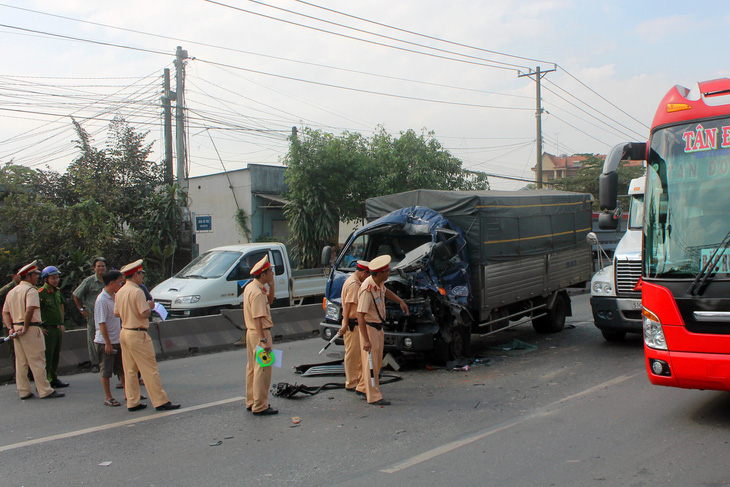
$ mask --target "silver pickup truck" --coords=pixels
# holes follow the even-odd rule
[[[155,301],[163,305],[172,317],[184,317],[214,314],[225,308],[241,307],[243,288],[251,279],[250,270],[257,261],[268,255],[275,274],[275,300],[273,306],[293,306],[319,299],[323,296],[327,277],[324,268],[301,270],[293,270],[286,248],[282,243],[266,242],[262,243],[241,244],[214,248],[200,255],[174,276],[153,288],[151,293]]]

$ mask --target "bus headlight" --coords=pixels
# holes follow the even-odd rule
[[[644,309],[642,312],[644,339],[644,341],[647,346],[654,349],[667,350],[667,346],[662,325],[657,316],[649,310]]]

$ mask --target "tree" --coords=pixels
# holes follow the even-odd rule
[[[591,193],[594,197],[593,207],[596,212],[599,208],[599,177],[603,168],[603,160],[591,154],[584,154],[585,158],[581,163],[581,167],[576,175],[571,177],[557,179],[553,181],[553,188],[561,190],[587,193]],[[622,161],[617,170],[619,178],[618,191],[619,196],[627,194],[629,184],[632,179],[639,177],[644,173],[644,167],[628,166]],[[621,206],[624,211],[628,211],[628,200],[620,197],[619,201]]]
[[[121,118],[115,118],[110,125],[105,149],[96,148],[88,132],[76,120],[72,121],[78,137],[76,143],[79,154],[64,174],[28,168],[8,163],[0,169],[0,231],[4,244],[0,265],[6,270],[14,263],[40,259],[44,265],[55,265],[61,269],[64,286],[72,287],[78,284],[78,277],[89,271],[91,258],[103,254],[116,268],[140,257],[147,259],[146,267],[151,273],[150,282],[173,271],[171,258],[178,251],[182,233],[182,210],[186,196],[177,186],[164,185],[162,167],[149,159],[151,145],[144,142],[147,133],[138,133]],[[181,258],[188,262],[188,255]]]
[[[285,159],[289,203],[284,210],[295,242],[294,250],[304,268],[319,265],[319,254],[322,246],[336,242],[339,220],[354,221],[364,217],[364,201],[370,197],[417,189],[470,190],[489,188],[487,177],[482,173],[467,171],[461,167],[461,162],[442,147],[431,132],[425,132],[420,135],[411,130],[401,132],[398,138],[393,137],[381,127],[370,140],[357,133],[344,132],[338,136],[321,131],[304,128],[301,135],[295,131],[290,138],[290,149]]]

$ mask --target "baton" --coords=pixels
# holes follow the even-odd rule
[[[336,332],[335,334],[332,338],[319,352],[319,354],[323,353],[339,336],[338,332],[337,334]]]
[[[18,333],[19,332],[14,332],[8,336],[3,338],[2,341],[5,342],[6,342],[16,337]]]
[[[371,384],[374,388],[375,386],[375,379],[373,363],[372,354],[371,352],[368,352],[369,361],[370,375]]]

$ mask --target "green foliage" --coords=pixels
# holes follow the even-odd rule
[[[586,193],[591,193],[594,197],[593,207],[594,211],[598,211],[599,207],[599,175],[601,174],[603,166],[603,161],[594,155],[589,154],[585,154],[585,158],[582,162],[582,166],[576,175],[571,177],[557,179],[553,181],[553,188],[561,190]],[[627,194],[629,184],[632,179],[640,177],[644,172],[644,167],[626,166],[624,161],[618,167],[617,172],[619,177],[618,192],[620,205],[624,211],[628,211],[628,200],[620,197]]]
[[[238,209],[236,212],[234,217],[236,221],[242,236],[250,242],[252,237],[252,234],[250,229],[249,218],[244,209]]]
[[[172,258],[178,251],[182,233],[182,210],[186,197],[176,185],[163,185],[163,167],[149,160],[151,145],[144,142],[147,133],[138,133],[122,119],[116,118],[110,125],[106,148],[97,150],[88,132],[77,122],[73,121],[78,138],[76,142],[79,154],[64,174],[27,168],[9,163],[0,168],[0,234],[3,238],[4,254],[0,255],[0,272],[7,273],[14,262],[27,262],[38,258],[44,265],[54,265],[62,271],[61,289],[67,294],[92,272],[91,260],[100,254],[106,257],[111,267],[118,268],[138,258],[145,258],[148,272],[148,284],[153,285],[156,279],[172,273]],[[182,260],[188,261],[190,256],[183,256]]]
[[[461,167],[461,161],[445,150],[435,138],[433,132],[425,132],[418,136],[412,129],[402,133],[395,139],[381,127],[370,140],[357,133],[344,132],[338,136],[321,131],[304,128],[301,135],[294,134],[290,138],[290,149],[285,159],[287,166],[286,179],[290,204],[286,205],[285,212],[295,244],[293,252],[304,268],[318,266],[322,246],[337,242],[339,220],[354,221],[364,217],[364,201],[371,197],[417,189],[472,190],[489,188],[487,177],[482,173],[467,171]]]

